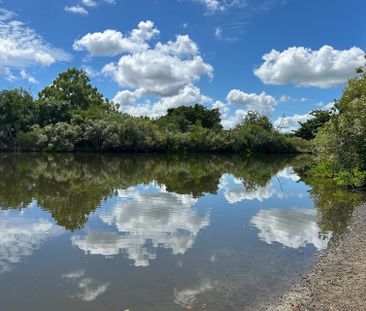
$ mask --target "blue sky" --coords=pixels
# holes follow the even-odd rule
[[[0,88],[9,88],[22,86],[36,94],[41,89],[52,82],[59,72],[73,66],[84,68],[90,73],[92,81],[105,96],[120,104],[121,110],[136,115],[148,115],[154,117],[164,114],[168,108],[201,102],[207,106],[221,108],[225,127],[229,127],[241,120],[249,110],[255,110],[269,116],[282,131],[291,131],[299,121],[304,121],[309,117],[308,112],[314,109],[327,108],[334,99],[339,97],[346,81],[354,72],[354,68],[364,62],[363,53],[366,47],[366,30],[363,24],[366,2],[362,0],[347,1],[343,0],[168,0],[62,0],[55,1],[37,0],[2,0],[0,6]]]

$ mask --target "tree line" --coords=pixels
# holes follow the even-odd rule
[[[134,117],[119,111],[117,105],[109,101],[90,83],[90,79],[84,71],[76,68],[71,68],[57,77],[52,84],[40,91],[37,98],[33,98],[30,93],[23,89],[10,89],[0,91],[0,149],[7,150],[60,152],[85,151],[108,152],[240,152],[248,153],[261,152],[275,153],[284,152],[297,152],[308,149],[305,141],[299,138],[289,137],[278,132],[273,126],[267,117],[260,115],[255,112],[249,112],[245,119],[230,130],[224,130],[221,124],[221,117],[218,109],[209,109],[199,104],[189,107],[181,107],[169,109],[166,115],[155,119],[144,117]]]
[[[118,106],[104,97],[90,82],[89,78],[83,70],[72,68],[60,74],[51,85],[44,88],[36,99],[24,89],[9,89],[0,91],[0,150],[63,152],[83,151],[104,152],[159,152],[176,153],[199,152],[222,152],[251,154],[260,152],[273,153],[315,152],[317,160],[308,173],[314,176],[330,178],[340,185],[360,188],[366,186],[366,66],[357,68],[357,74],[349,80],[340,98],[329,111],[317,110],[311,112],[312,118],[300,124],[299,129],[288,135],[282,134],[275,128],[267,117],[254,112],[248,112],[245,118],[231,129],[225,131],[221,124],[221,117],[218,109],[210,109],[198,104],[188,107],[183,106],[169,109],[166,115],[155,119],[144,117],[134,117],[119,111]]]

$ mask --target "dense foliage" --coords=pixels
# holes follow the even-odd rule
[[[218,109],[208,109],[201,105],[197,104],[192,107],[180,107],[169,109],[167,115],[154,120],[149,118],[133,117],[118,111],[117,106],[105,99],[91,83],[87,75],[83,70],[72,68],[57,77],[52,84],[41,91],[35,100],[28,92],[22,89],[4,90],[0,91],[0,149],[15,150],[60,152],[83,151],[107,151],[116,152],[127,151],[150,152],[290,152],[303,151],[306,146],[302,140],[286,137],[275,130],[267,117],[250,112],[243,121],[231,130],[224,130],[221,125],[221,118]]]
[[[167,114],[156,121],[160,128],[164,127],[171,131],[182,132],[188,132],[192,130],[194,126],[199,126],[203,128],[215,130],[217,131],[222,129],[220,114],[218,109],[214,109],[210,110],[203,107],[202,105],[197,104],[192,107],[188,106],[180,106],[182,107],[168,109]]]
[[[349,80],[341,98],[336,102],[335,107],[339,112],[333,115],[330,119],[319,131],[314,141],[319,163],[311,172],[314,175],[328,177],[334,179],[339,185],[357,187],[362,187],[366,186],[366,73],[365,68],[357,69],[358,75]]]
[[[319,130],[324,124],[330,120],[332,113],[332,111],[322,110],[315,110],[310,112],[311,118],[309,119],[305,122],[299,122],[300,127],[294,133],[295,136],[305,139],[309,140],[314,139]]]

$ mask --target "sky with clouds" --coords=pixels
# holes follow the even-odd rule
[[[120,110],[137,116],[144,115],[155,117],[165,114],[168,108],[199,103],[219,109],[222,115],[224,126],[228,128],[240,121],[249,110],[255,110],[268,116],[281,131],[288,132],[295,128],[298,121],[303,121],[310,117],[309,111],[321,108],[328,110],[335,98],[339,98],[345,82],[354,73],[354,69],[364,63],[363,52],[366,48],[366,30],[363,24],[363,13],[366,9],[366,2],[362,0],[347,1],[343,0],[304,1],[296,0],[62,0],[56,1],[34,0],[1,0],[0,5],[0,89],[23,86],[35,94],[54,79],[58,73],[72,66],[83,68],[88,72],[93,82],[106,97],[120,104]]]

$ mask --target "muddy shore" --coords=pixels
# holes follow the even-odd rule
[[[263,307],[261,310],[272,311],[291,311],[295,310],[302,311],[362,311],[366,310],[366,205],[356,209],[347,231],[336,241],[334,241],[323,255],[319,257],[316,263],[294,288],[294,289],[284,296],[280,298],[276,305]]]

